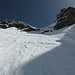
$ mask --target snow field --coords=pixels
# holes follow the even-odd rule
[[[45,35],[41,34],[33,34],[25,32],[23,32],[19,30],[15,29],[17,28],[0,29],[0,37],[1,35],[0,40],[0,75],[74,75],[75,73],[75,57],[74,59],[75,55],[74,56],[75,52],[75,48],[74,43],[75,45],[74,35],[75,27],[74,25],[57,31],[55,31],[52,33],[45,33]]]

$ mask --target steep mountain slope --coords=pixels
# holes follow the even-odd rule
[[[54,27],[55,30],[57,30],[65,27],[68,26],[75,24],[75,8],[73,7],[69,7],[67,8],[61,9],[60,13],[57,15],[57,21],[56,19],[57,22],[55,26]]]
[[[21,22],[22,21],[18,21],[6,19],[5,20],[1,20],[0,23],[0,28],[4,29],[12,27],[15,27],[20,30],[29,32],[30,31],[36,31],[40,29],[37,28],[32,26],[27,23]]]
[[[53,31],[53,33],[47,32],[48,33],[44,33],[47,35],[40,34],[36,34],[24,32],[16,29],[17,28],[0,29],[0,37],[1,35],[0,40],[0,75],[75,75],[75,37],[74,39],[75,35],[74,36],[75,29],[75,25],[73,25],[56,31]]]

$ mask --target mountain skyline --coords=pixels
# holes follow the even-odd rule
[[[31,0],[33,1],[29,0],[15,0],[17,1],[13,0],[0,0],[0,11],[1,9],[0,14],[0,20],[7,19],[9,19],[21,21],[28,23],[36,27],[43,28],[41,27],[45,27],[49,25],[55,21],[56,19],[56,17],[57,13],[61,10],[60,9],[67,7],[72,6],[74,7],[75,1],[73,0],[66,0],[68,1],[62,0],[64,1],[60,0],[56,0],[58,1],[52,0],[53,1],[49,0]]]

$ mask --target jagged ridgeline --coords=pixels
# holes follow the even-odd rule
[[[75,8],[71,7],[69,7],[67,8],[61,9],[60,13],[57,15],[57,21],[56,19],[57,22],[55,26],[54,27],[55,30],[61,29],[61,28],[75,24]]]
[[[0,28],[7,29],[5,28],[15,27],[21,30],[26,31],[35,31],[39,30],[39,29],[28,24],[20,21],[11,20],[7,19],[3,20],[1,20],[0,23]]]
[[[58,14],[56,20],[55,25],[54,25],[52,30],[57,30],[65,27],[68,26],[75,24],[75,8],[73,7],[69,7],[67,8],[61,9],[60,13]],[[1,20],[0,23],[0,28],[7,29],[5,28],[15,27],[21,30],[29,32],[27,31],[38,31],[39,30],[40,32],[40,29],[32,26],[26,23],[19,21],[12,20],[6,19],[5,20]],[[48,31],[50,30],[45,30]],[[49,27],[50,27],[50,26],[49,25]],[[45,31],[44,30],[44,32],[45,32]]]

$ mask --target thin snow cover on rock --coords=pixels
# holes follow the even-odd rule
[[[75,8],[73,7],[69,7],[67,8],[61,9],[60,13],[57,15],[57,21],[56,19],[57,22],[55,26],[54,27],[55,31],[56,30],[63,28],[67,26],[71,26],[69,25],[75,24]]]
[[[53,33],[48,32],[44,34],[36,34],[32,33],[24,32],[20,30],[15,29],[17,28],[0,29],[0,75],[75,75],[75,32],[74,34],[75,30],[75,25],[73,25],[56,31],[51,32]]]
[[[18,21],[6,19],[5,20],[1,20],[0,23],[0,28],[4,29],[12,27],[16,27],[17,29],[21,29],[20,30],[29,32],[30,31],[36,31],[40,29],[37,28],[32,26],[27,23],[21,22],[22,21]]]

